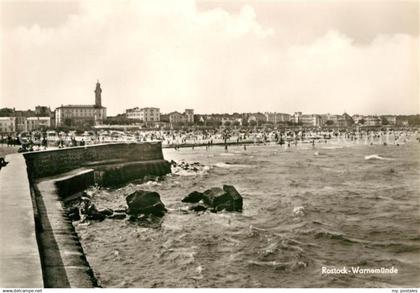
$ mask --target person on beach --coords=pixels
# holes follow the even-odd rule
[[[9,162],[5,161],[6,160],[2,157],[0,157],[0,171],[1,169],[1,168],[6,166]]]
[[[47,141],[45,135],[42,140],[42,145],[45,151],[47,148],[48,142]]]

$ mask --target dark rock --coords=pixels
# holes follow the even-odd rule
[[[242,197],[235,188],[234,186],[230,185],[223,185],[223,188],[215,187],[207,190],[203,193],[196,191],[194,191],[181,200],[184,202],[196,204],[189,207],[189,210],[198,211],[203,211],[209,209],[213,212],[222,211],[222,210],[231,211],[241,212],[243,207],[243,201]],[[204,204],[198,204],[201,200]]]
[[[93,212],[89,214],[86,217],[86,219],[91,220],[103,221],[106,217],[106,216],[98,212]]]
[[[141,214],[146,215],[154,215],[160,217],[162,217],[167,210],[166,210],[164,205],[160,199],[160,195],[156,192],[146,191],[142,190],[138,190],[130,194],[126,197],[126,201],[128,205],[127,213],[134,216],[137,216]]]
[[[112,215],[113,215],[114,211],[111,209],[103,209],[105,210],[101,210],[98,212],[108,217]]]
[[[224,190],[218,187],[213,187],[213,188],[206,190],[203,194],[203,201],[207,206],[214,207],[214,202],[216,198],[222,198],[225,194]],[[219,200],[220,203],[220,199]]]
[[[230,185],[223,185],[223,190],[230,196],[232,204],[232,211],[242,211],[243,207],[243,199],[241,195],[239,193],[234,186]]]
[[[79,209],[81,214],[86,215],[92,210],[96,210],[96,206],[87,198],[82,197],[81,200],[82,198]]]
[[[84,191],[83,191],[81,195],[81,200],[91,200],[91,196],[87,193]]]
[[[197,212],[204,211],[206,211],[208,208],[205,206],[201,204],[195,204],[197,205],[190,206],[189,209],[190,210]]]
[[[101,221],[105,219],[106,217],[105,215],[98,211],[95,205],[91,201],[87,200],[83,200],[80,206],[80,214],[84,215],[86,219],[91,220],[97,220]]]
[[[242,211],[243,201],[241,196],[233,186],[229,185],[224,185],[222,189],[217,187],[206,190],[203,194],[203,200],[206,205],[212,208],[216,211],[226,210],[227,211],[238,211],[238,212]]]
[[[138,217],[133,215],[128,215],[128,219],[130,222],[134,222],[137,221]]]
[[[196,191],[194,191],[189,194],[183,199],[182,198],[182,202],[193,203],[197,203],[201,200],[203,199],[203,193]]]
[[[67,214],[68,218],[72,221],[79,221],[81,219],[79,209],[78,207],[73,207],[67,210]]]

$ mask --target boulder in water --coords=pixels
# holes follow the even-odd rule
[[[211,209],[212,212],[216,212],[220,211],[225,210],[229,212],[241,212],[243,203],[242,197],[236,189],[236,188],[231,185],[223,185],[223,188],[218,187],[214,187],[206,190],[204,193],[196,191],[192,192],[182,199],[182,202],[192,203],[192,205],[187,209],[198,212],[208,210],[206,209]]]
[[[230,211],[234,211],[241,212],[243,207],[243,201],[242,197],[235,188],[231,185],[223,185],[223,188],[215,187],[207,190],[203,193],[196,192],[190,193],[187,197],[183,199],[183,202],[191,202],[195,203],[199,202],[199,198],[203,200],[205,207],[211,208],[215,212],[223,210]],[[203,211],[202,207],[194,206],[190,209],[194,210],[198,209]]]
[[[203,193],[196,191],[194,191],[189,194],[183,199],[182,198],[182,202],[193,203],[197,203],[201,200],[203,199]]]
[[[126,196],[126,201],[128,205],[127,213],[133,216],[138,216],[142,214],[145,215],[152,215],[162,217],[167,210],[166,210],[165,206],[160,199],[160,195],[156,192],[146,191],[142,190],[138,190]]]
[[[208,206],[213,207],[215,206],[214,202],[215,200],[219,202],[219,203],[223,201],[223,197],[225,196],[225,193],[222,188],[216,187],[214,187],[207,190],[203,193],[203,202]]]
[[[100,212],[93,203],[89,200],[83,200],[80,206],[80,214],[85,216],[84,217],[84,218],[90,220],[97,220],[101,221],[105,219],[106,217],[106,215]]]
[[[230,185],[223,185],[223,190],[225,191],[229,198],[230,204],[231,209],[226,209],[229,211],[236,211],[241,212],[243,208],[243,199],[241,195],[239,193],[234,186]]]
[[[72,207],[74,208],[70,208],[67,212],[67,215],[70,220],[73,221],[79,221],[81,219],[80,216],[79,208],[77,207]]]

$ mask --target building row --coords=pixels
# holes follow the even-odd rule
[[[107,118],[106,113],[106,107],[102,106],[102,96],[101,98],[102,90],[98,80],[94,91],[95,95],[95,104],[91,105],[62,105],[55,110],[55,123],[57,127],[63,126],[74,127],[80,126],[84,127],[88,126],[99,125]]]
[[[266,124],[281,125],[299,125],[307,127],[323,127],[327,126],[336,127],[350,127],[354,125],[375,127],[373,126],[396,125],[400,125],[401,126],[408,125],[406,120],[399,119],[394,115],[384,115],[380,116],[370,115],[355,115],[351,116],[345,112],[341,115],[333,114],[304,114],[301,112],[296,112],[292,114],[272,112],[266,112],[264,113],[248,113],[238,114],[240,113],[227,114],[195,115],[195,121],[197,122],[204,123],[215,122],[221,125],[236,125],[240,126],[249,125],[262,125]]]
[[[150,107],[140,108],[136,107],[136,108],[127,109],[125,114],[127,119],[131,119],[136,120],[147,123],[152,122],[165,122],[173,124],[183,123],[190,124],[194,123],[194,109],[187,109],[182,113],[177,111],[171,112],[167,114],[161,114],[159,108]]]
[[[265,125],[265,124],[290,126],[295,125],[307,127],[350,127],[354,125],[371,127],[389,125],[395,125],[404,126],[408,125],[408,121],[394,115],[384,115],[380,116],[370,115],[350,115],[345,112],[341,115],[331,114],[305,114],[298,112],[291,114],[274,112],[256,113],[210,114],[194,114],[194,109],[186,109],[182,112],[175,111],[167,114],[161,114],[159,108],[153,107],[135,108],[127,109],[124,114],[116,116],[127,123],[140,122],[152,125],[181,125],[232,126]],[[62,105],[53,111],[47,106],[36,106],[34,110],[21,111],[7,108],[0,109],[0,134],[39,130],[45,130],[51,128],[68,127],[85,129],[95,125],[101,125],[110,121],[107,117],[106,107],[102,106],[102,89],[98,80],[94,91],[96,103],[87,105]]]
[[[102,106],[102,97],[101,99],[102,89],[98,80],[94,91],[95,95],[95,104],[91,105],[62,105],[53,111],[48,107],[44,106],[36,106],[35,111],[31,110],[22,111],[13,109],[5,108],[0,110],[0,133],[28,132],[38,130],[42,130],[59,127],[84,127],[102,124],[107,117],[106,114],[106,108]]]
[[[10,133],[39,130],[51,128],[53,126],[52,121],[50,116],[34,116],[21,115],[17,116],[0,117],[0,133]]]

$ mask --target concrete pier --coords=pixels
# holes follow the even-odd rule
[[[85,257],[76,233],[71,222],[67,217],[64,209],[61,203],[60,190],[60,182],[79,183],[78,187],[82,190],[88,186],[83,184],[83,180],[76,180],[79,178],[88,178],[94,176],[89,176],[91,170],[74,170],[60,175],[41,179],[34,182],[34,187],[36,195],[36,203],[40,213],[40,228],[38,232],[38,241],[40,249],[45,287],[50,288],[88,288],[97,287],[96,280]],[[68,188],[63,188],[63,196],[67,195]]]
[[[69,287],[86,288],[99,286],[87,261],[71,221],[67,217],[62,205],[62,199],[84,190],[92,185],[114,186],[149,176],[161,176],[171,172],[170,163],[164,160],[160,143],[151,143],[133,144],[118,143],[26,153],[9,155],[5,159],[10,163],[0,171],[0,233],[1,237],[0,266],[0,288],[65,288]]]
[[[10,163],[0,171],[0,247],[0,287],[7,288],[13,287],[32,288],[41,288],[44,286],[43,281],[40,256],[37,243],[34,213],[26,165],[25,160],[21,154],[6,155],[6,160]]]

